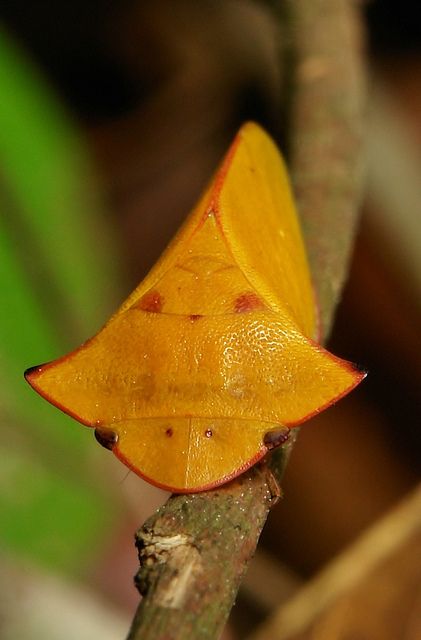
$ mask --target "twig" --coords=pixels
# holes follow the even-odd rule
[[[346,274],[349,252],[356,223],[360,193],[360,148],[363,88],[357,17],[347,0],[289,0],[285,28],[290,34],[297,69],[293,75],[293,108],[291,122],[292,171],[309,250],[315,285],[318,292],[325,337]],[[211,640],[219,637],[235,599],[242,577],[253,554],[272,502],[271,479],[281,480],[292,442],[273,456],[269,466],[258,466],[226,486],[204,493],[185,496],[174,496],[136,533],[141,565],[136,582],[143,596],[129,635],[129,640]]]
[[[256,544],[270,507],[271,499],[267,475],[264,468],[257,467],[230,484],[218,490],[195,495],[171,497],[165,506],[142,527],[137,534],[137,543],[140,553],[141,567],[136,582],[144,597],[137,612],[130,638],[185,639],[218,638],[231,608],[248,561],[254,552]]]

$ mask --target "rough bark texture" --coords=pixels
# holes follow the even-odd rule
[[[291,167],[298,205],[302,218],[316,290],[318,294],[323,329],[322,336],[326,337],[347,271],[348,259],[355,228],[360,197],[362,104],[363,100],[363,73],[360,55],[359,22],[352,5],[346,0],[288,0],[283,29],[290,41],[295,64],[292,74],[292,106],[290,130]],[[174,496],[136,533],[141,566],[136,582],[143,596],[129,635],[129,640],[196,640],[217,639],[221,633],[276,493],[276,483],[280,481],[293,442],[276,453],[268,464],[255,467],[230,484],[213,491],[186,496]]]
[[[130,638],[154,638],[158,639],[183,638],[217,638],[229,613],[248,562],[254,552],[258,539],[274,497],[270,486],[271,480],[269,469],[264,466],[258,466],[228,485],[218,490],[187,496],[172,497],[162,509],[139,530],[137,537],[141,566],[137,579],[139,590],[145,596],[137,612]]]

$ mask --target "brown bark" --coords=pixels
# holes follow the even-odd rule
[[[362,190],[363,161],[361,152],[365,109],[365,77],[361,53],[362,45],[362,30],[354,4],[349,0],[288,0],[295,70],[292,82],[291,139],[291,168],[296,199],[302,222],[313,279],[318,298],[323,338],[327,337],[347,274],[350,252],[352,248]]]

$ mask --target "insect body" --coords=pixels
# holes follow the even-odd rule
[[[57,361],[30,369],[25,376],[32,386],[48,400],[84,424],[96,428],[97,439],[137,473],[154,484],[178,492],[193,492],[216,486],[241,473],[265,455],[268,450],[284,442],[288,430],[322,410],[352,389],[364,375],[313,342],[317,328],[314,301],[303,243],[283,162],[274,144],[260,127],[250,122],[242,127],[209,188],[157,264],[100,332],[80,348]]]

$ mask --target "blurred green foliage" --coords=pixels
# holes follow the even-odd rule
[[[1,290],[0,333],[0,416],[2,435],[0,454],[0,543],[2,548],[57,569],[82,574],[89,558],[93,557],[98,533],[111,525],[110,488],[98,472],[92,434],[37,396],[24,381],[23,372],[26,368],[54,358],[75,347],[99,328],[115,305],[118,261],[97,196],[91,172],[76,131],[37,72],[5,34],[0,30],[0,284]]]

